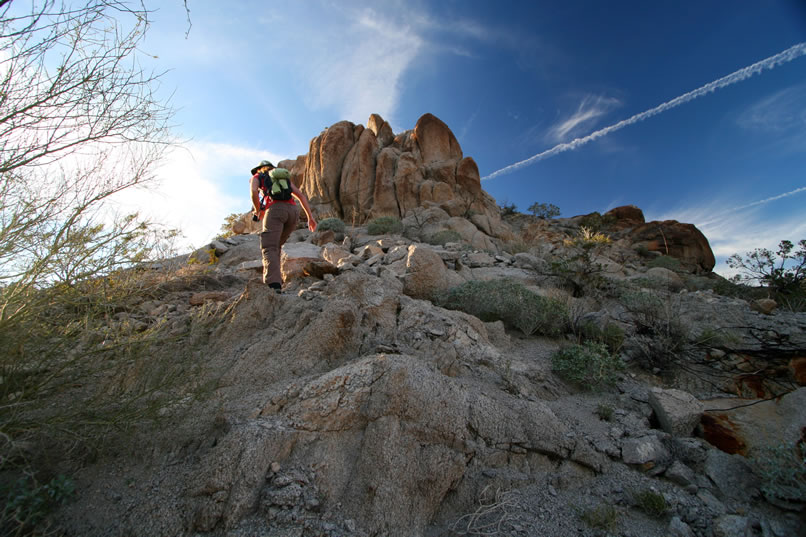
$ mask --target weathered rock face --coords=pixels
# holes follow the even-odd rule
[[[686,224],[671,220],[665,221],[652,221],[634,228],[629,233],[629,238],[634,245],[640,245],[646,247],[649,251],[653,251],[679,259],[686,266],[697,272],[709,272],[715,267],[715,258],[707,239],[693,224]]]
[[[367,128],[344,121],[337,123],[312,140],[307,158],[298,158],[292,169],[292,175],[320,215],[339,217],[349,223],[361,223],[371,218],[382,216],[404,217],[413,209],[430,205],[439,206],[452,217],[475,215],[485,234],[501,237],[511,232],[502,223],[496,203],[481,187],[478,167],[472,158],[464,157],[461,147],[448,126],[432,114],[421,116],[413,130],[394,136],[388,123],[374,113],[369,119]]]
[[[633,205],[615,207],[603,215],[607,218],[610,217],[616,220],[617,223],[632,224],[641,224],[645,223],[645,218],[641,209]]]

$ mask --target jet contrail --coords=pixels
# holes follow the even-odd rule
[[[753,207],[765,204],[806,191],[806,187],[799,187],[797,189],[774,196],[771,197],[728,209],[714,216],[709,220],[700,223],[700,225],[706,226],[718,221],[725,216],[732,213]]]
[[[782,52],[741,69],[669,101],[617,123],[594,132],[588,136],[577,138],[570,142],[560,144],[552,148],[531,157],[498,170],[482,178],[482,180],[492,179],[530,165],[536,162],[563,152],[575,149],[585,144],[628,126],[651,117],[700,97],[749,78],[755,75],[762,73],[765,69],[770,70],[778,66],[792,61],[806,54],[806,43],[800,43]]]

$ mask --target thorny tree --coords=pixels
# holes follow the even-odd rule
[[[139,49],[149,24],[149,11],[141,1],[115,0],[63,3],[50,0],[27,2],[0,0],[0,329],[15,318],[31,313],[32,296],[45,285],[60,283],[71,285],[84,278],[102,275],[142,258],[152,242],[154,227],[134,216],[113,216],[108,198],[125,190],[154,180],[152,170],[172,140],[169,127],[173,111],[156,93],[161,74],[143,69]]]

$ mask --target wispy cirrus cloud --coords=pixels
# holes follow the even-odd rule
[[[368,8],[354,11],[344,10],[343,19],[331,21],[323,26],[325,46],[319,49],[320,53],[316,61],[309,65],[304,74],[310,103],[314,108],[330,108],[336,110],[340,117],[356,122],[363,122],[374,112],[388,118],[394,115],[403,89],[403,75],[412,64],[424,45],[424,40],[414,28],[387,15]]]
[[[744,111],[737,117],[736,122],[742,128],[752,131],[759,131],[766,134],[771,133],[779,133],[795,131],[802,132],[806,127],[806,83],[784,89],[762,99]]]
[[[588,130],[596,124],[602,117],[621,104],[619,100],[614,98],[601,96],[587,95],[582,100],[573,114],[550,127],[545,137],[555,143],[565,141],[572,137],[576,137],[584,130]]]
[[[779,91],[769,96],[763,98],[742,112],[736,119],[736,124],[747,133],[758,136],[759,142],[765,150],[771,150],[781,154],[801,153],[806,152],[806,84],[800,84]]]
[[[775,250],[779,242],[784,239],[796,241],[806,237],[806,223],[801,214],[782,213],[786,216],[777,218],[774,211],[765,210],[776,202],[788,198],[806,196],[806,185],[777,195],[754,201],[736,204],[726,207],[724,203],[716,201],[706,204],[671,210],[656,214],[647,212],[647,220],[666,220],[671,219],[694,224],[708,239],[717,261],[715,271],[724,276],[730,276],[736,272],[725,265],[725,258],[737,253],[742,255],[757,248],[766,248]]]

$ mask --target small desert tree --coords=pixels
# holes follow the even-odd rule
[[[86,3],[59,3],[49,0],[28,3],[0,0],[0,286],[0,329],[29,312],[35,315],[36,299],[42,289],[59,283],[71,286],[83,279],[102,275],[143,260],[153,250],[154,226],[133,215],[115,215],[109,208],[109,199],[125,190],[154,181],[153,169],[171,142],[169,123],[174,111],[154,91],[161,75],[141,68],[139,48],[149,24],[149,12],[141,2],[122,0],[91,0]]]
[[[806,239],[797,243],[799,248],[795,251],[795,244],[788,240],[782,240],[779,244],[776,252],[763,248],[759,248],[747,253],[743,257],[738,254],[733,255],[727,259],[728,266],[741,272],[734,278],[741,283],[758,283],[768,288],[772,293],[790,296],[804,293],[804,283],[806,279]]]
[[[539,203],[535,202],[528,209],[528,211],[537,217],[543,219],[547,219],[554,218],[560,215],[560,209],[556,205],[552,204]]]
[[[159,247],[167,234],[137,216],[112,212],[111,199],[120,193],[154,181],[154,168],[172,142],[170,127],[173,110],[155,91],[161,75],[142,68],[140,47],[149,24],[149,11],[140,0],[93,0],[75,2],[0,0],[0,377],[0,435],[9,445],[33,430],[34,425],[22,425],[21,413],[55,390],[57,379],[69,370],[78,375],[88,374],[76,360],[83,356],[78,347],[88,317],[97,305],[91,302],[120,283],[120,270],[162,253]]]

